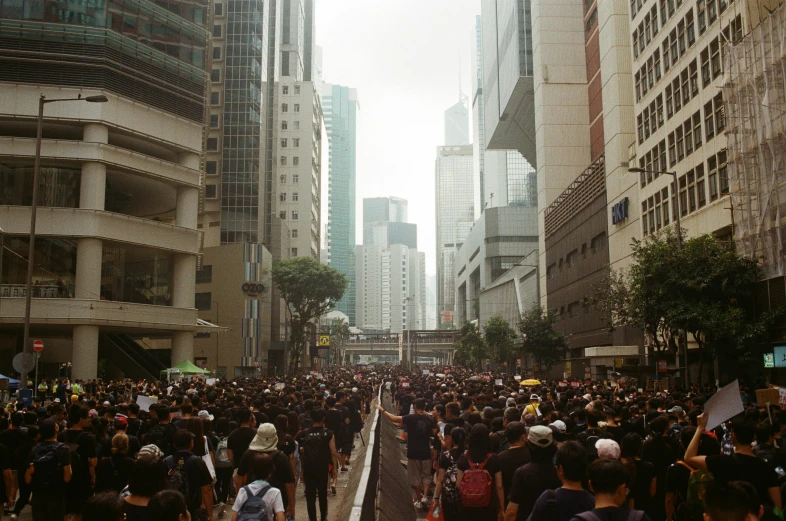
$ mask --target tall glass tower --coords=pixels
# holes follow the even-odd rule
[[[336,308],[348,316],[350,325],[355,325],[355,262],[354,258],[355,244],[356,136],[356,117],[359,107],[356,89],[325,83],[322,92],[324,117],[330,149],[329,167],[328,224],[326,241],[328,264],[337,269],[347,277],[349,282],[345,295],[337,304]]]

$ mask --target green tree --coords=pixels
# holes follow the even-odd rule
[[[564,360],[568,347],[568,341],[565,335],[555,329],[556,315],[553,310],[543,310],[540,306],[536,305],[523,314],[519,326],[519,333],[522,344],[522,351],[533,356],[535,362],[539,364],[543,372],[547,373],[555,364]]]
[[[336,269],[323,264],[311,257],[299,257],[279,261],[273,266],[273,281],[285,300],[291,328],[290,374],[298,374],[302,357],[306,346],[306,327],[308,323],[333,309],[346,290],[347,278]]]
[[[487,345],[495,362],[500,363],[507,363],[507,369],[509,370],[515,367],[515,362],[518,352],[515,346],[516,332],[503,317],[499,315],[492,316],[484,327],[484,338]]]
[[[455,355],[455,360],[457,364],[470,368],[478,369],[482,369],[482,361],[488,357],[488,347],[483,337],[480,333],[478,326],[472,323],[465,323],[460,329],[461,337],[454,343]]]

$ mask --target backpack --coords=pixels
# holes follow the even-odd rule
[[[598,453],[597,449],[595,445],[600,438],[599,436],[592,434],[585,439],[584,443],[584,447],[587,454],[590,462],[598,459]]]
[[[59,450],[63,444],[57,442],[52,444],[40,445],[34,450],[32,462],[34,469],[32,480],[32,485],[34,490],[47,490],[59,488],[65,485],[63,471],[63,466],[59,456]]]
[[[228,446],[227,437],[222,437],[219,442],[215,453],[216,467],[221,468],[228,468],[232,467],[232,463],[228,455]]]
[[[485,466],[493,454],[487,454],[486,458],[481,464],[473,463],[468,452],[465,454],[470,467],[463,475],[460,490],[460,495],[462,507],[469,508],[485,507],[490,504],[492,496],[492,478]]]
[[[602,521],[600,517],[591,510],[586,512],[580,513],[575,516],[583,521]],[[628,514],[627,521],[641,521],[646,513],[641,510],[630,510]]]
[[[237,521],[267,521],[268,517],[267,512],[267,505],[263,499],[266,494],[271,487],[270,485],[265,485],[256,495],[252,495],[249,486],[243,487],[247,496],[246,500],[238,512]]]
[[[506,431],[496,431],[499,439],[498,449],[497,453],[501,452],[510,448],[510,442],[508,439]]]
[[[301,428],[305,430],[311,428],[313,425],[313,420],[312,420],[309,412],[305,412],[299,416],[300,424]]]
[[[546,500],[546,521],[556,521],[557,494],[555,489],[549,489],[545,491],[547,495]]]
[[[157,424],[152,426],[145,436],[144,443],[147,444],[154,444],[167,456],[172,454],[171,445],[172,435],[170,427],[175,427],[171,424]]]
[[[303,465],[312,468],[316,467],[321,460],[324,460],[329,451],[324,451],[324,445],[323,440],[327,439],[328,429],[320,429],[318,430],[310,430],[301,438],[303,449]]]
[[[449,450],[448,451],[444,451],[444,453],[450,462],[450,466],[446,469],[443,483],[442,494],[443,499],[451,503],[457,502],[460,498],[460,494],[456,485],[457,481],[457,462]]]
[[[175,490],[181,493],[185,499],[190,511],[193,500],[191,493],[186,469],[190,462],[199,457],[192,454],[183,462],[182,466],[178,466],[173,456],[167,456],[164,460],[167,466],[168,473],[166,481],[168,490]]]
[[[83,431],[76,435],[73,441],[68,441],[67,435],[67,430],[64,435],[65,444],[69,449],[71,459],[72,475],[71,482],[77,483],[79,479],[83,479],[87,474],[87,460],[83,458],[79,451],[80,450],[79,443],[81,440],[87,433]],[[101,454],[98,451],[97,454]]]
[[[681,491],[677,493],[678,498],[675,498],[675,510],[677,514],[677,519],[688,521],[702,521],[704,509],[703,499],[706,488],[714,481],[714,476],[708,471],[693,468],[683,461],[676,462],[690,471],[690,476],[688,482],[686,497],[682,497]]]

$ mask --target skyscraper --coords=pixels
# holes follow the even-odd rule
[[[442,146],[437,148],[437,158],[435,164],[436,221],[437,297],[437,319],[439,324],[452,323],[455,307],[454,256],[467,236],[474,222],[473,196],[473,152],[471,144],[462,146]]]
[[[395,197],[383,197],[381,198],[364,198],[363,203],[363,245],[373,245],[385,247],[396,244],[400,244],[417,249],[417,224],[407,223],[407,200]]]
[[[201,185],[208,64],[208,1],[154,1],[82,3],[56,0],[45,5],[4,1],[0,7],[0,182],[0,221],[4,230],[0,340],[9,359],[22,343],[22,328],[26,297],[31,297],[30,339],[39,337],[48,344],[40,362],[54,367],[71,361],[73,379],[96,379],[100,362],[109,378],[156,377],[161,366],[132,339],[152,335],[171,350],[172,364],[194,358],[194,335],[198,331],[194,284],[199,249],[198,212]],[[40,106],[43,111],[39,177],[34,187],[34,158],[36,154],[36,121]],[[29,252],[33,190],[38,204],[34,250]],[[32,267],[32,293],[25,292],[28,267]]]
[[[348,316],[350,325],[355,325],[355,284],[354,279],[355,223],[356,149],[356,116],[359,109],[357,91],[352,88],[324,83],[322,94],[323,109],[330,150],[328,188],[329,192],[328,203],[327,254],[328,264],[337,269],[347,277],[349,282],[344,296],[337,304],[336,308]]]
[[[469,119],[466,96],[460,93],[460,100],[444,112],[444,137],[446,146],[457,146],[470,144],[469,135]]]

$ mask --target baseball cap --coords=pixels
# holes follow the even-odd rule
[[[104,407],[110,407],[111,405],[109,401],[104,401],[103,404]]]
[[[558,431],[562,433],[566,432],[567,428],[566,424],[561,420],[557,420],[553,422],[549,425],[556,427]]]
[[[529,429],[529,433],[527,439],[527,441],[537,446],[544,448],[550,446],[553,441],[553,435],[551,429],[548,427],[540,425],[535,425]]]
[[[209,412],[205,410],[202,410],[198,412],[198,418],[201,420],[207,420],[212,421],[214,420],[214,416],[209,413]]]
[[[678,406],[674,406],[674,407],[668,410],[667,412],[669,413],[673,413],[680,414],[684,413],[684,411],[682,407]]]
[[[116,429],[119,427],[123,426],[127,426],[128,424],[127,418],[123,416],[116,416],[114,421],[114,425]]]
[[[358,392],[358,390],[355,386],[354,388],[353,386],[352,391],[354,393]]]

